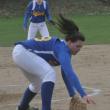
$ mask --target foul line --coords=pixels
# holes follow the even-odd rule
[[[93,88],[85,86],[83,86],[84,89],[91,90],[93,92],[89,94],[87,95],[89,96],[93,96],[97,95],[102,91],[99,89]]]

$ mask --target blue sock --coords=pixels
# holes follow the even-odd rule
[[[34,93],[31,91],[30,90],[28,87],[25,91],[21,101],[19,107],[20,110],[26,110],[29,106],[30,101],[33,99],[36,94],[37,93]]]
[[[46,82],[42,84],[41,91],[42,105],[42,110],[51,110],[51,105],[52,95],[53,93],[54,83],[49,81],[50,82]]]

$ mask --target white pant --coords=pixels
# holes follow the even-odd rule
[[[55,83],[56,78],[56,74],[52,66],[49,65],[45,60],[31,52],[30,52],[21,45],[17,45],[14,47],[13,54],[12,52],[13,59],[15,63],[18,67],[24,71],[25,72],[23,72],[26,77],[31,83],[29,86],[30,90],[36,93],[38,93],[40,91],[41,85],[43,82],[47,82],[50,81],[54,83]]]
[[[39,31],[42,37],[49,37],[49,34],[48,29],[45,22],[39,23],[33,23],[31,22],[29,26],[28,34],[28,38],[26,39],[31,39],[35,38],[38,31]]]

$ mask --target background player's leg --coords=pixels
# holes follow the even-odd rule
[[[49,37],[50,36],[49,33],[47,26],[45,22],[41,23],[39,25],[39,31],[41,35],[41,36],[45,38],[45,37]]]
[[[37,25],[36,23],[30,23],[28,33],[28,37],[27,38],[28,40],[31,39],[35,38],[38,30]]]

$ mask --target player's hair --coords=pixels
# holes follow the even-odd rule
[[[79,33],[79,28],[78,27],[74,22],[74,21],[67,19],[62,16],[62,14],[59,14],[58,22],[57,25],[58,23],[58,28],[60,31],[61,32],[64,34],[65,34],[65,40],[67,41],[72,40],[70,41],[75,42],[79,40],[84,41],[85,41],[85,39],[84,35],[80,32]]]

